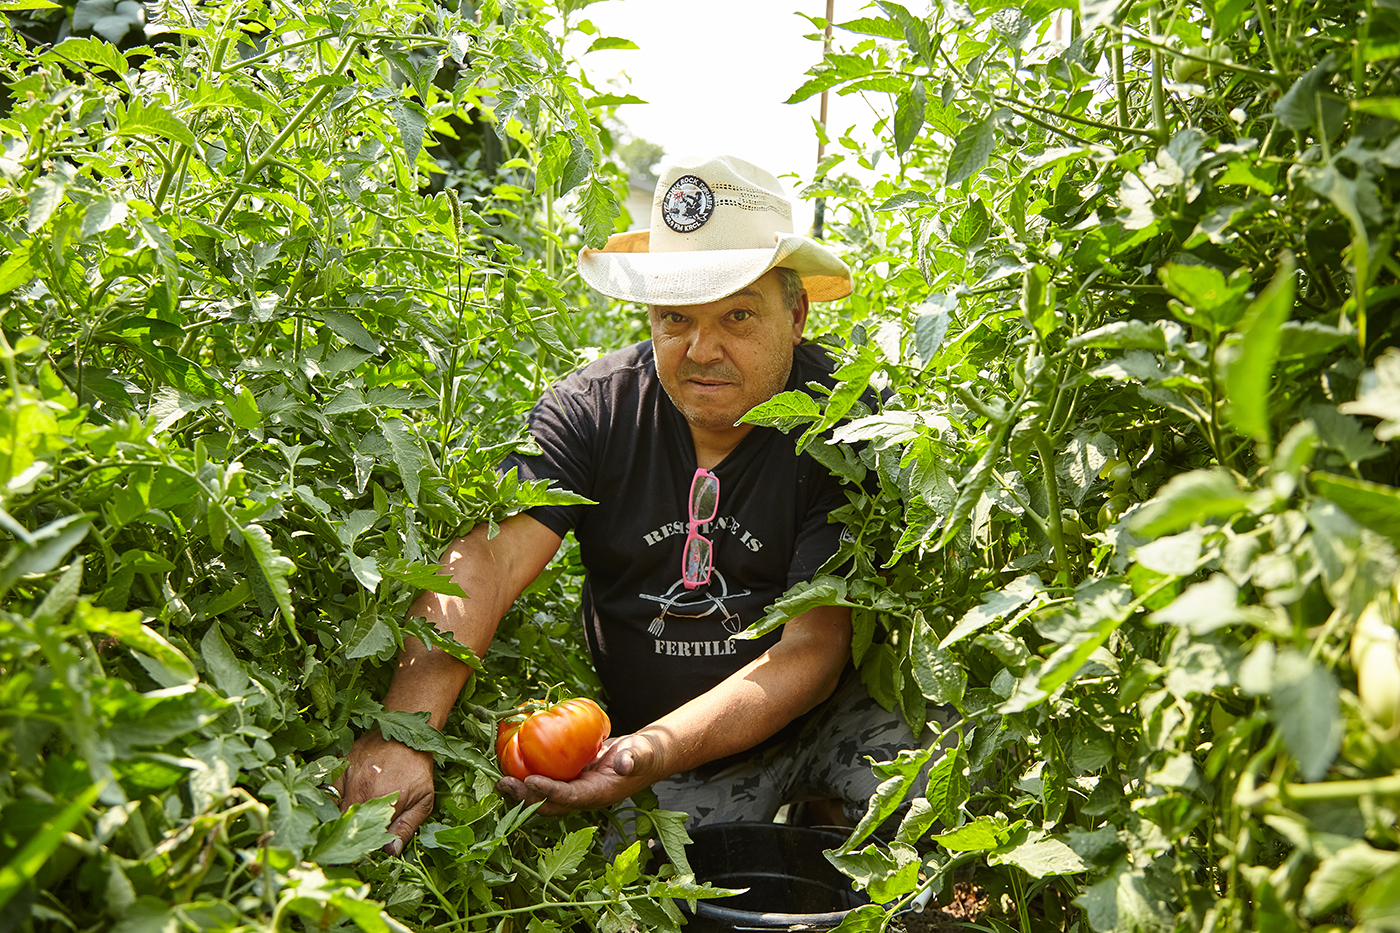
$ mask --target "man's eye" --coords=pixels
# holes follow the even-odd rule
[[[744,321],[754,316],[752,311],[745,309],[735,309],[731,314],[732,319],[736,321]]]
[[[684,316],[678,313],[672,312],[663,315],[663,321],[670,324],[683,324],[685,320]]]

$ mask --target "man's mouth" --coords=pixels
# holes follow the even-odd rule
[[[678,375],[679,380],[702,390],[711,390],[718,389],[738,383],[737,374],[733,373],[716,371],[695,371],[689,372],[681,371]]]

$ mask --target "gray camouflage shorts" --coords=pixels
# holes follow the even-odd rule
[[[861,819],[880,782],[866,758],[879,762],[894,760],[899,751],[941,742],[940,730],[925,728],[917,738],[897,712],[888,712],[869,696],[858,676],[848,675],[816,715],[792,738],[714,772],[704,767],[678,774],[652,785],[661,808],[690,813],[690,828],[709,823],[740,821],[772,821],[782,804],[822,798],[840,798],[847,817],[854,823]],[[929,718],[944,727],[957,720],[956,711],[950,706],[930,708]]]

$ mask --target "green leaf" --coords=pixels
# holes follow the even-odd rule
[[[1356,918],[1362,921],[1366,929],[1392,931],[1400,927],[1400,867],[1391,870],[1371,884],[1358,899],[1356,905]]]
[[[1376,437],[1383,442],[1400,437],[1400,349],[1392,347],[1377,357],[1371,371],[1363,375],[1360,394],[1356,400],[1339,405],[1338,410],[1347,414],[1368,415],[1381,419],[1375,430]]]
[[[837,28],[860,34],[898,40],[904,38],[904,34],[899,25],[888,19],[875,17],[862,17],[845,22],[832,24]]]
[[[949,750],[930,768],[925,796],[931,817],[949,826],[957,821],[960,809],[966,801],[970,791],[966,770],[968,762],[967,755],[960,746]],[[931,823],[923,828],[924,833],[931,828]]]
[[[900,823],[895,841],[912,844],[921,839],[940,819],[938,812],[926,797],[917,797],[910,801],[910,805]],[[930,783],[934,777],[930,772]]]
[[[601,176],[595,174],[582,189],[579,195],[577,211],[586,246],[595,249],[601,249],[614,230],[616,219],[620,213],[620,202],[610,183]]]
[[[382,432],[389,444],[393,460],[398,469],[400,479],[403,484],[405,493],[413,505],[417,506],[420,486],[419,472],[427,462],[416,440],[409,432],[400,418],[383,418],[380,423]]]
[[[932,837],[933,841],[952,852],[975,852],[996,849],[1010,840],[1010,828],[1004,816],[999,816],[980,816],[975,820],[955,829]]]
[[[147,105],[141,98],[133,96],[125,112],[119,118],[116,134],[136,136],[156,135],[194,149],[198,147],[198,141],[188,127],[175,115],[159,105]]]
[[[1337,910],[1356,897],[1367,886],[1388,871],[1400,866],[1400,853],[1374,848],[1364,841],[1356,841],[1324,859],[1309,879],[1303,893],[1302,909],[1306,917],[1322,917]]]
[[[1327,773],[1340,748],[1345,727],[1341,718],[1339,686],[1332,672],[1302,653],[1289,649],[1280,653],[1275,662],[1271,703],[1275,722],[1286,746],[1298,762],[1300,778],[1307,782],[1320,781]]]
[[[103,784],[95,784],[88,787],[51,819],[44,822],[37,832],[28,837],[20,849],[0,871],[0,908],[8,903],[16,893],[30,883],[69,833],[89,811],[103,788]]]
[[[1393,120],[1400,121],[1400,97],[1386,97],[1382,98],[1367,98],[1349,101],[1352,109],[1360,112],[1367,113]],[[1394,48],[1388,50],[1391,54],[1386,57],[1393,57]]]
[[[550,880],[566,878],[577,870],[583,859],[589,852],[597,828],[590,826],[571,832],[556,845],[540,855],[538,864],[542,882],[547,884]]]
[[[988,160],[996,145],[996,132],[992,119],[988,117],[964,127],[956,138],[946,171],[945,184],[949,186],[957,185],[979,172]]]
[[[599,37],[590,44],[587,53],[605,50],[631,50],[640,48],[632,41],[624,38],[612,37]],[[591,101],[587,105],[591,108],[598,105]]]
[[[240,534],[248,550],[261,572],[288,626],[294,626],[295,618],[288,579],[296,570],[295,564],[276,550],[269,534],[262,526],[254,523],[239,527]]]
[[[1226,374],[1230,417],[1241,432],[1261,442],[1268,442],[1270,435],[1269,400],[1271,379],[1280,347],[1280,328],[1291,314],[1294,298],[1294,262],[1291,252],[1284,251],[1274,279],[1250,305],[1239,328],[1240,337],[1239,354],[1230,364]]]
[[[261,427],[262,421],[255,397],[247,386],[241,386],[237,394],[224,401],[230,416],[237,426],[246,431],[253,431]]]
[[[1016,866],[1034,878],[1040,879],[1048,876],[1074,874],[1088,871],[1089,867],[1072,848],[1063,841],[1053,836],[1024,843],[1004,852],[995,853],[988,858],[989,864],[1007,864]]]
[[[381,564],[379,569],[383,576],[406,584],[416,590],[424,590],[463,598],[467,595],[453,579],[451,575],[441,564],[398,558]]]
[[[858,846],[890,818],[908,796],[921,771],[933,753],[933,749],[914,748],[900,750],[894,760],[871,765],[875,774],[883,779],[868,803],[866,812],[850,835],[837,851],[844,855],[854,852]]]
[[[632,94],[617,95],[619,94],[600,94],[589,98],[587,102],[587,108],[614,107],[629,104],[645,104],[649,102]]]
[[[471,667],[474,671],[481,672],[486,669],[473,649],[457,641],[452,633],[442,631],[422,618],[413,616],[399,624],[403,633],[416,637],[427,645],[435,647]]]
[[[864,904],[853,909],[845,914],[838,926],[832,929],[831,933],[884,933],[887,927],[887,913],[883,907],[873,904]]]
[[[924,366],[929,364],[942,345],[952,320],[952,311],[956,306],[956,298],[944,295],[930,298],[921,304],[914,328],[916,353]]]
[[[372,657],[385,660],[401,648],[401,625],[392,627],[376,612],[369,610],[358,614],[342,633],[342,643],[345,656],[350,659]]]
[[[130,68],[128,61],[115,45],[100,38],[88,38],[70,37],[54,46],[41,56],[42,60],[64,62],[74,65],[81,63],[95,64],[107,67],[118,75],[125,75]]]
[[[692,842],[685,828],[690,816],[685,812],[661,810],[648,811],[648,817],[651,821],[670,861],[682,875],[694,876],[686,856],[685,847]]]
[[[860,851],[844,852],[829,850],[825,853],[827,860],[864,890],[872,900],[878,903],[888,903],[913,892],[918,887],[920,860],[917,852],[911,845],[895,842],[887,849],[875,843],[870,844]]]
[[[1255,621],[1259,618],[1252,612],[1238,605],[1238,588],[1225,574],[1217,573],[1204,582],[1192,584],[1170,604],[1149,616],[1148,622],[1159,624],[1173,624],[1195,635],[1204,635],[1223,627]]]
[[[927,100],[923,82],[916,78],[909,88],[898,96],[896,106],[894,128],[896,148],[901,155],[905,153],[917,138],[924,125],[924,116]]]
[[[819,575],[812,580],[797,583],[770,607],[763,618],[733,637],[737,639],[749,640],[761,637],[796,617],[813,609],[826,606],[855,606],[846,600],[846,582],[844,578],[827,575]]]
[[[427,122],[427,115],[420,104],[414,101],[404,100],[395,105],[392,112],[404,154],[406,165],[411,166],[416,162],[423,143]]]
[[[327,309],[320,312],[322,318],[330,329],[344,339],[370,354],[379,354],[383,348],[379,342],[364,326],[359,319],[348,313]]]
[[[913,624],[913,632],[909,649],[909,658],[913,676],[924,696],[930,701],[940,704],[961,704],[967,681],[966,671],[960,660],[940,646],[932,629],[925,621],[922,611],[916,611]]]
[[[1276,102],[1273,108],[1273,116],[1288,128],[1297,131],[1309,131],[1313,129],[1319,114],[1318,96],[1327,90],[1331,74],[1335,67],[1333,55],[1328,55],[1322,62],[1300,76],[1293,84]]]
[[[0,569],[0,594],[5,593],[22,575],[47,573],[59,566],[64,559],[87,535],[93,526],[85,516],[72,515],[57,519],[32,533],[30,543],[22,540],[12,545]]]
[[[31,234],[40,230],[62,203],[66,187],[65,181],[56,174],[50,173],[39,178],[30,190],[28,200],[28,215],[26,229]]]
[[[868,388],[871,377],[879,366],[879,360],[871,346],[868,342],[860,350],[856,357],[840,367],[834,375],[838,383],[828,400],[822,420],[811,426],[799,441],[799,447],[805,448],[810,440],[834,425],[846,415]]]
[[[822,413],[817,402],[808,392],[794,390],[779,393],[756,406],[740,417],[739,422],[775,428],[786,433],[798,427],[820,420]]]
[[[231,697],[244,695],[249,683],[249,677],[223,636],[220,625],[216,622],[211,625],[200,643],[200,656],[216,687],[224,694]]]
[[[27,240],[12,251],[0,265],[0,294],[6,293],[28,283],[36,275],[30,259],[30,241]]]
[[[982,244],[985,240],[990,229],[990,215],[980,197],[973,197],[959,213],[957,222],[948,231],[948,241],[963,249],[970,249]]]
[[[401,742],[411,748],[492,771],[496,766],[468,743],[445,734],[428,724],[429,713],[423,712],[381,711],[372,714],[370,718],[378,727],[385,738]]]
[[[926,192],[915,190],[904,190],[896,193],[875,207],[875,211],[888,211],[914,204],[924,204],[932,202],[932,196]]]
[[[1165,352],[1167,348],[1166,338],[1160,327],[1153,323],[1133,319],[1125,321],[1117,321],[1072,337],[1066,345],[1073,348],[1091,347],[1129,349],[1143,349]]]
[[[631,884],[637,880],[640,875],[641,867],[639,863],[640,855],[641,841],[637,840],[625,849],[615,855],[604,871],[607,887],[619,889]]]
[[[98,198],[88,204],[84,211],[82,230],[83,239],[87,239],[122,223],[127,218],[129,209],[126,200],[118,198]]]
[[[540,147],[536,172],[535,185],[536,192],[542,191],[561,177],[571,151],[571,134],[563,131],[553,134],[545,144]]]
[[[1115,14],[1119,5],[1118,0],[1079,0],[1079,9],[1082,25],[1083,34],[1087,36],[1099,27],[1112,24],[1115,20]]]
[[[386,828],[393,818],[397,792],[359,804],[351,805],[341,816],[322,825],[317,834],[317,841],[306,858],[311,861],[326,865],[349,864],[397,839]]]
[[[1133,513],[1128,521],[1132,532],[1149,538],[1186,529],[1196,522],[1232,516],[1250,509],[1255,501],[1254,495],[1240,489],[1229,472],[1218,469],[1197,470],[1175,476],[1163,487],[1155,497]]]
[[[1223,273],[1213,266],[1167,263],[1158,269],[1158,279],[1178,301],[1170,304],[1172,313],[1185,323],[1196,325],[1214,334],[1220,334],[1231,328],[1246,311],[1246,296],[1252,283],[1245,270],[1239,270],[1227,279]]]
[[[1314,472],[1309,474],[1309,482],[1319,494],[1333,502],[1359,523],[1400,543],[1400,489],[1390,486],[1337,474]]]

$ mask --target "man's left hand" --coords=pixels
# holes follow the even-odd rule
[[[541,775],[531,775],[522,781],[505,775],[495,786],[505,796],[528,803],[544,801],[537,813],[556,817],[577,809],[597,809],[611,806],[628,798],[635,792],[667,776],[661,764],[662,752],[658,737],[632,733],[609,741],[596,759],[571,781],[557,781]]]

